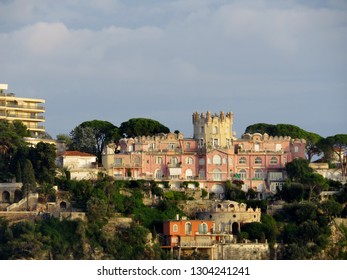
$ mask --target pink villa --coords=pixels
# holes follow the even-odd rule
[[[179,188],[182,181],[199,181],[199,186],[222,198],[224,191],[224,185],[227,180],[241,179],[244,183],[242,188],[245,192],[250,188],[262,194],[276,191],[276,187],[282,185],[285,179],[285,163],[289,162],[298,157],[305,158],[305,139],[292,139],[288,137],[273,137],[266,134],[245,134],[238,140],[232,130],[233,118],[232,112],[213,115],[209,112],[200,114],[196,112],[193,114],[194,138],[186,138],[180,133],[159,134],[154,136],[145,136],[133,138],[124,138],[120,140],[117,147],[113,144],[108,145],[104,150],[103,159],[103,165],[108,175],[121,179],[147,179],[161,181],[169,181],[171,188]]]

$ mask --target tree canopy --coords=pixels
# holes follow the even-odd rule
[[[159,122],[151,119],[143,118],[132,118],[125,122],[121,123],[120,127],[120,131],[122,135],[126,134],[126,137],[147,136],[156,135],[154,134],[163,133],[169,133],[170,129]]]
[[[72,142],[69,148],[71,150],[76,150],[93,154],[97,155],[99,163],[101,159],[102,152],[105,146],[110,142],[115,141],[119,139],[119,131],[118,127],[107,121],[95,120],[87,121],[82,123],[73,129],[70,134]]]

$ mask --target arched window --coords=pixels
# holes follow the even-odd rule
[[[10,203],[10,193],[8,191],[4,191],[2,194],[2,202],[6,203]]]
[[[173,226],[173,232],[178,232],[178,226],[179,225],[175,224]]]
[[[185,173],[186,177],[186,179],[193,179],[193,173],[191,169],[187,169]]]
[[[245,157],[241,157],[239,160],[239,164],[246,164],[246,162],[247,162]]]
[[[270,160],[270,164],[273,165],[277,165],[278,164],[278,160],[277,157],[272,157]]]
[[[185,234],[189,235],[192,234],[192,226],[190,222],[187,222],[185,225]]]
[[[213,127],[213,132],[211,133],[216,134],[218,133],[218,127],[216,126]]]
[[[157,169],[155,172],[155,178],[158,179],[162,179],[163,175],[163,173],[161,169]]]
[[[163,162],[163,158],[161,157],[156,157],[155,159],[155,163],[158,164],[162,164]]]
[[[177,165],[178,164],[178,160],[177,157],[171,157],[170,162],[171,165]]]
[[[186,164],[190,164],[189,165],[193,164],[193,158],[192,157],[188,157],[187,159],[186,157]]]
[[[202,234],[207,234],[208,230],[208,227],[206,223],[203,223],[199,224],[199,233]]]
[[[239,171],[240,177],[241,180],[245,180],[247,177],[247,171],[244,169],[242,169]]]
[[[217,165],[221,165],[222,163],[222,157],[219,155],[214,155],[213,158],[213,164]]]
[[[297,153],[299,152],[299,147],[297,146],[294,147],[294,152]]]
[[[255,164],[262,164],[262,159],[260,157],[256,157],[258,158],[255,158]]]
[[[263,179],[263,171],[260,169],[256,169],[254,175],[256,179]]]

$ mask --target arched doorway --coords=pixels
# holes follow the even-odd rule
[[[14,195],[14,203],[15,203],[19,202],[22,198],[22,191],[20,190],[15,190]]]
[[[239,231],[239,224],[237,222],[233,222],[235,223],[232,223],[232,234],[234,235],[238,235]]]
[[[2,202],[5,203],[10,203],[10,193],[7,191],[3,191],[2,196]]]
[[[62,210],[66,210],[67,206],[66,202],[62,201],[60,204],[60,209]]]

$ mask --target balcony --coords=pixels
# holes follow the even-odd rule
[[[1,112],[3,113],[0,113],[1,116],[4,116],[8,118],[24,120],[35,120],[44,121],[45,119],[45,117],[40,115],[33,116],[26,114],[13,114],[7,113]]]
[[[115,168],[140,168],[142,167],[141,164],[137,163],[114,163],[111,165]]]
[[[4,102],[0,102],[0,107],[11,108],[19,109],[30,110],[40,111],[44,112],[45,111],[45,107],[41,105],[25,105],[11,104],[7,103],[7,104]]]
[[[275,150],[261,150],[257,151],[253,150],[238,150],[238,154],[283,154],[283,149],[277,151]]]

